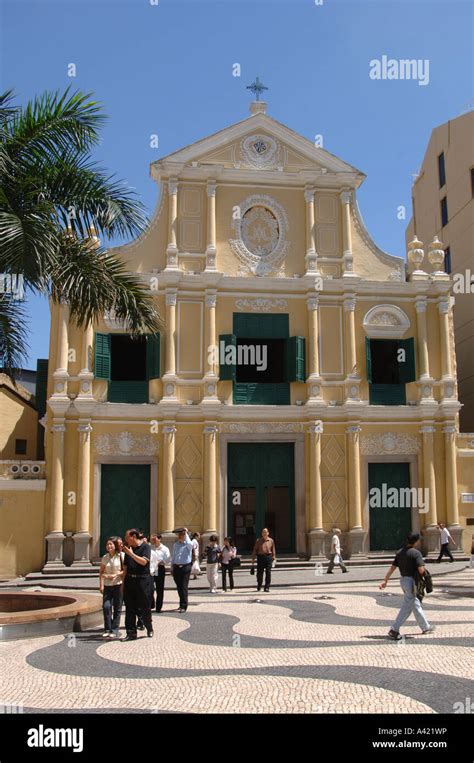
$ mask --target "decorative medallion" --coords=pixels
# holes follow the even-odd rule
[[[106,434],[98,435],[94,440],[94,448],[97,453],[101,455],[155,455],[158,451],[158,443],[157,438],[150,435],[135,435],[127,431],[117,434]]]
[[[403,434],[398,435],[392,432],[387,432],[379,435],[368,435],[362,436],[360,448],[363,455],[382,455],[386,454],[409,455],[420,453],[420,440],[417,435]]]
[[[220,431],[223,433],[233,433],[246,434],[255,433],[259,434],[278,433],[297,433],[303,431],[303,425],[296,423],[288,423],[280,422],[270,423],[272,422],[262,423],[225,423],[220,425]]]
[[[235,303],[236,307],[239,311],[250,310],[254,312],[272,312],[276,310],[285,310],[288,308],[288,304],[287,300],[281,299],[274,299],[258,298],[256,299],[237,299]]]
[[[249,271],[257,275],[265,275],[276,274],[280,269],[289,249],[289,243],[285,240],[289,225],[285,210],[278,202],[269,196],[257,194],[246,198],[239,206],[240,214],[238,218],[233,221],[233,227],[236,233],[236,238],[228,240],[232,250]]]
[[[279,147],[276,141],[272,138],[266,135],[257,134],[246,137],[241,144],[241,151],[244,162],[245,163],[257,169],[265,169],[272,168],[276,165],[279,151]]]
[[[371,338],[385,338],[398,339],[402,338],[410,327],[410,321],[405,312],[395,305],[387,304],[373,306],[365,315],[363,321],[363,327],[367,336]]]

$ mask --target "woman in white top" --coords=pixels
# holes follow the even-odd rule
[[[193,557],[193,561],[191,571],[191,579],[197,579],[197,576],[202,574],[201,571],[199,559],[200,557],[200,548],[199,544],[200,534],[196,532],[192,534]]]
[[[222,581],[223,591],[227,592],[227,573],[229,577],[230,590],[232,591],[234,587],[233,572],[233,567],[232,563],[237,555],[237,550],[231,537],[226,537],[224,540],[224,545],[222,549],[221,556]]]
[[[102,558],[100,568],[100,590],[103,596],[104,630],[103,637],[116,638],[119,634],[119,629],[123,596],[123,565],[124,553],[120,551],[120,547],[117,539],[109,538],[106,542],[106,553]]]

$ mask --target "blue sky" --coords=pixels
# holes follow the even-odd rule
[[[394,255],[405,256],[404,232],[410,213],[412,175],[419,168],[432,128],[462,113],[473,96],[472,3],[440,0],[358,1],[323,0],[322,6],[311,0],[189,0],[120,0],[13,0],[2,0],[0,85],[15,88],[20,105],[42,90],[72,88],[95,93],[109,116],[96,157],[112,172],[127,180],[137,190],[151,214],[157,200],[157,188],[149,177],[149,162],[246,117],[250,98],[246,87],[258,74],[267,86],[268,114],[310,139],[322,133],[325,148],[365,172],[367,178],[358,194],[363,217],[377,244]],[[384,55],[397,59],[429,59],[429,84],[421,87],[416,81],[370,79],[369,62]],[[35,368],[37,358],[48,356],[49,312],[45,299],[29,298],[31,320],[29,368]],[[159,149],[150,148],[150,134],[159,134]],[[397,219],[397,207],[407,207],[407,221]],[[68,77],[67,66],[74,62],[78,76]],[[241,65],[241,78],[232,76],[235,62]]]

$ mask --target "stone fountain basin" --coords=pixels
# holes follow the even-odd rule
[[[66,594],[62,593],[22,591],[0,591],[0,640],[6,640],[77,632],[81,632],[87,628],[103,624],[102,605],[102,597],[94,593],[82,593]]]

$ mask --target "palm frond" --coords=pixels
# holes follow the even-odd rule
[[[81,240],[70,234],[62,237],[60,254],[51,276],[51,295],[54,302],[68,302],[71,316],[78,326],[82,326],[99,319],[105,312],[113,312],[117,319],[124,321],[133,335],[147,331],[156,332],[161,328],[163,323],[155,308],[152,294],[148,291],[140,278],[127,270],[126,264],[103,249],[92,244],[91,240]]]
[[[15,371],[20,368],[26,363],[28,347],[27,340],[27,322],[24,305],[21,301],[14,299],[12,295],[2,294],[0,297],[0,365],[5,373],[13,379]]]

